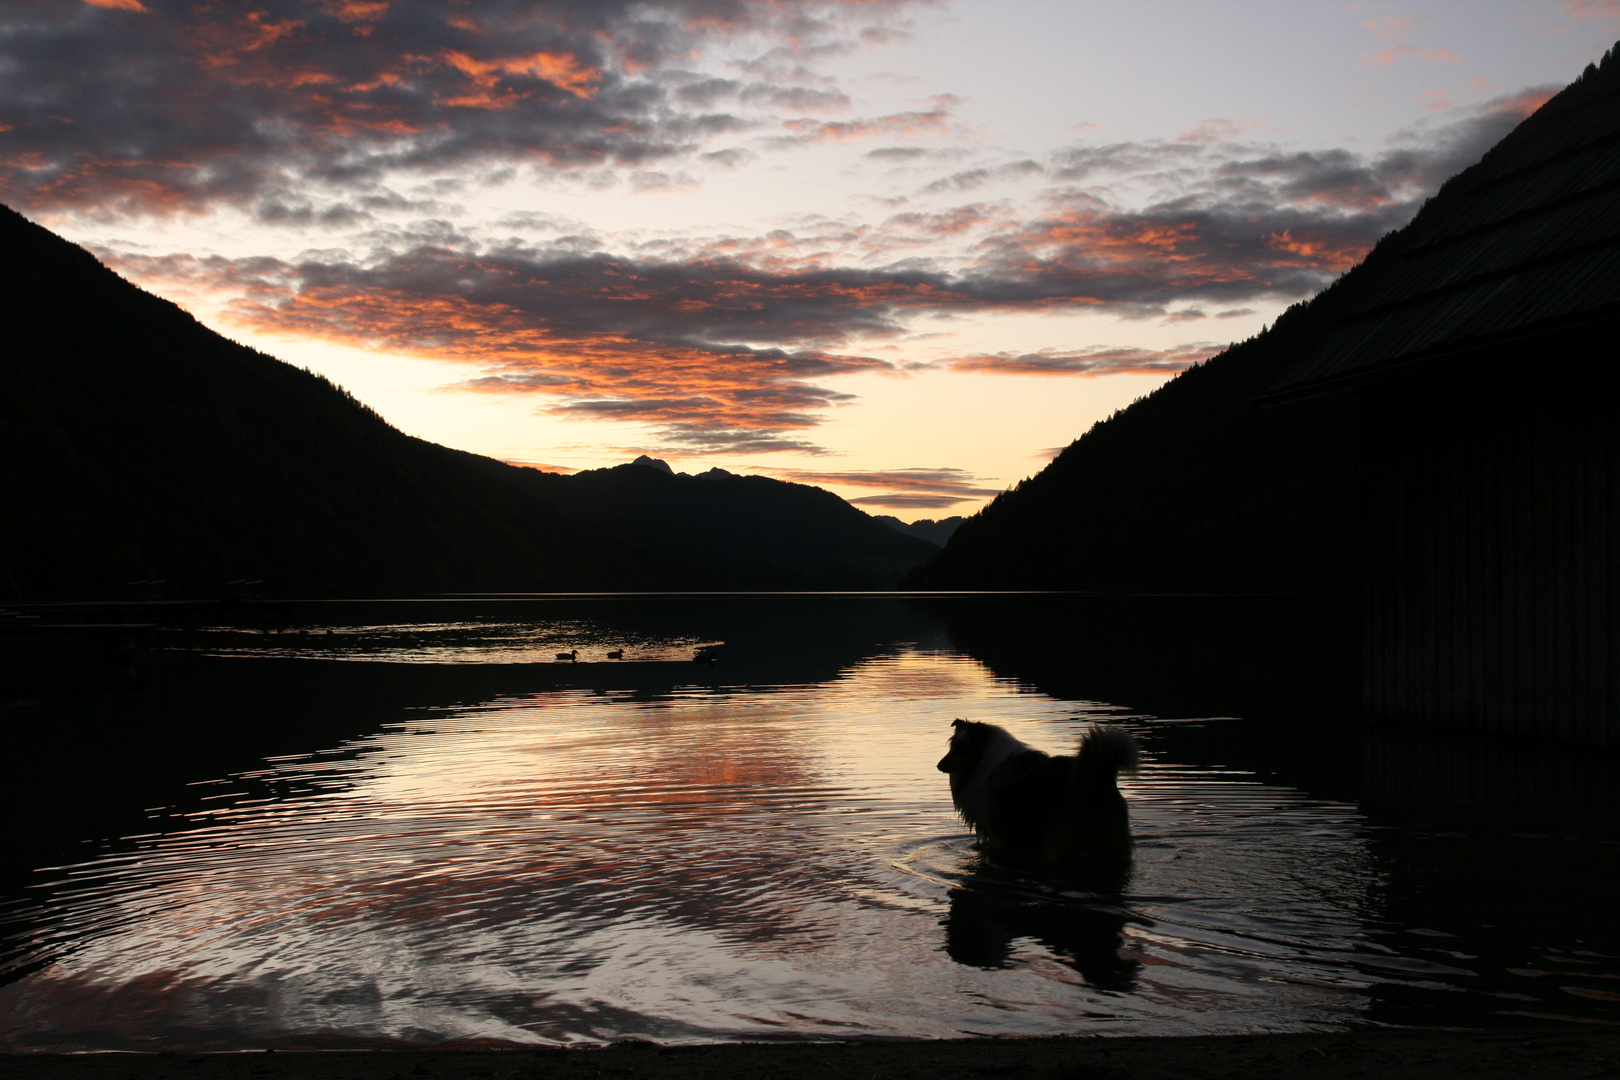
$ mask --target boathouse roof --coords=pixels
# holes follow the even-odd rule
[[[1491,149],[1480,162],[1450,180],[1407,227],[1387,238],[1360,269],[1370,272],[1332,330],[1271,390],[1270,399],[1285,400],[1363,383],[1428,360],[1463,355],[1480,348],[1620,314],[1620,50],[1618,46]]]

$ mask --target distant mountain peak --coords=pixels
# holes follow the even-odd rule
[[[674,471],[667,462],[645,455],[640,455],[631,464],[655,469],[669,475],[674,475]]]
[[[874,515],[875,520],[898,532],[923,539],[939,547],[943,548],[965,519],[960,515],[938,520],[930,519],[922,519],[908,524],[891,515]]]

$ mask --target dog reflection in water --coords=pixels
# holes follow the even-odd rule
[[[1047,873],[1092,875],[1121,871],[1129,866],[1132,846],[1127,807],[1116,783],[1119,772],[1134,772],[1138,758],[1137,745],[1128,733],[1116,728],[1094,726],[1082,737],[1076,755],[1053,756],[1024,744],[998,725],[956,719],[948,751],[937,767],[948,775],[954,805],[978,837],[979,849],[995,863]]]
[[[1076,971],[1088,986],[1102,991],[1131,992],[1143,965],[1133,949],[1126,949],[1126,922],[1138,921],[1119,906],[1117,895],[1052,888],[1047,880],[1034,880],[989,863],[982,854],[974,854],[965,886],[950,889],[948,913],[943,921],[945,952],[957,964],[984,969],[1040,968],[1042,960],[1054,960]]]

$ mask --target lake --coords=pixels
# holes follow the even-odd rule
[[[469,598],[432,602],[300,604],[287,627],[164,627],[147,642],[146,688],[114,694],[38,693],[4,702],[10,752],[0,985],[0,1048],[13,1051],[394,1047],[1051,1034],[1177,1034],[1319,1030],[1361,1025],[1463,1026],[1620,1023],[1620,964],[1612,886],[1620,877],[1620,770],[1613,755],[1469,735],[1370,727],[1355,713],[1354,629],[1342,614],[1305,600],[820,596]],[[1140,773],[1123,780],[1136,838],[1135,867],[1121,888],[1097,891],[985,864],[953,810],[939,760],[955,716],[998,723],[1038,748],[1066,753],[1091,723],[1122,725],[1144,750]]]

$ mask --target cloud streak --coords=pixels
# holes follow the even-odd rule
[[[999,374],[1070,376],[1096,376],[1126,374],[1143,375],[1172,375],[1204,361],[1221,351],[1226,346],[1210,343],[1194,343],[1169,349],[1155,350],[1136,347],[1095,347],[1072,351],[1048,350],[1024,354],[998,353],[957,358],[948,363],[953,370]]]
[[[883,488],[882,493],[848,498],[851,504],[901,510],[938,509],[999,495],[1002,488],[985,486],[983,479],[961,469],[945,467],[886,470],[828,471],[797,469],[763,470],[778,478],[800,483],[847,488]]]

